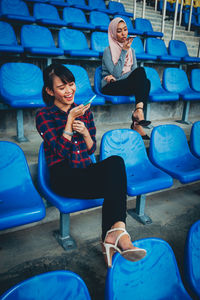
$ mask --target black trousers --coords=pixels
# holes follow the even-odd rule
[[[51,187],[54,192],[62,196],[67,197],[86,199],[104,198],[102,210],[102,240],[104,240],[106,232],[111,228],[114,223],[121,221],[125,223],[126,219],[126,204],[127,182],[125,166],[122,158],[118,156],[112,156],[102,161],[94,164],[93,164],[86,168],[81,169],[69,167],[66,161],[63,161],[50,167],[50,177]]]
[[[128,77],[124,79],[111,82],[102,88],[102,92],[103,94],[112,95],[121,95],[128,96],[135,95],[136,103],[143,102],[145,107],[148,100],[149,93],[150,89],[150,82],[146,75],[144,68],[140,67],[134,70]]]

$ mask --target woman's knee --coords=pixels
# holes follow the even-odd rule
[[[119,171],[124,171],[125,169],[125,165],[124,160],[121,156],[117,155],[113,155],[109,157],[110,165],[110,166],[116,170],[117,169],[121,170]]]

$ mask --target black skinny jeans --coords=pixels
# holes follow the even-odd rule
[[[115,222],[121,221],[125,223],[126,217],[126,202],[127,182],[125,166],[122,158],[118,156],[112,156],[102,161],[94,164],[93,164],[86,168],[81,169],[68,167],[67,161],[63,161],[50,167],[50,177],[51,187],[54,192],[62,196],[67,197],[86,199],[104,198],[102,210],[102,240],[104,240],[106,233],[112,226]]]
[[[121,95],[128,96],[135,95],[136,103],[143,102],[145,107],[146,106],[148,99],[150,88],[150,82],[146,75],[144,68],[140,67],[134,70],[128,77],[124,79],[111,82],[102,88],[102,92],[103,94],[112,95]]]

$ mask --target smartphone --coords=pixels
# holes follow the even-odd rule
[[[129,35],[128,38],[133,38],[137,37],[137,35]]]
[[[85,107],[88,103],[89,104],[95,99],[96,95],[95,95],[90,99],[88,100],[84,103],[83,104]]]

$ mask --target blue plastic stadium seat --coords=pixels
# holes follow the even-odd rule
[[[182,26],[185,26],[187,29],[189,22],[189,11],[185,11],[185,13],[183,13],[182,20]],[[199,30],[200,26],[196,21],[196,17],[193,13],[192,15],[191,22],[191,30],[195,30],[193,29],[198,28]]]
[[[64,51],[61,49],[56,47],[51,32],[48,28],[37,25],[23,25],[21,29],[21,42],[24,48],[26,53],[34,55],[56,56],[63,55]]]
[[[70,6],[77,8],[78,8],[84,11],[84,10],[87,11],[92,11],[93,9],[93,8],[87,5],[86,4],[85,0],[68,0],[67,2],[69,5]]]
[[[115,1],[109,1],[108,8],[108,9],[116,11],[117,13],[125,16],[133,18],[133,13],[132,13],[125,11],[125,9],[123,3],[122,3]]]
[[[131,262],[125,259],[119,254],[115,254],[113,261],[113,267],[108,269],[106,281],[106,289],[105,300],[133,300],[151,300],[172,299],[187,300],[192,299],[188,294],[183,285],[176,260],[175,256],[172,249],[168,243],[161,239],[155,238],[147,238],[133,242],[134,246],[146,249],[147,255],[141,260],[137,262]]]
[[[35,3],[33,9],[33,14],[35,18],[37,23],[43,25],[47,25],[62,26],[66,26],[66,22],[65,21],[60,19],[57,8],[54,6],[50,4],[40,3]]]
[[[85,300],[91,300],[88,289],[86,285],[80,276],[73,272],[64,270],[57,271],[53,271],[37,275],[19,283],[0,296],[1,300],[20,300],[24,299],[41,300],[64,300],[68,299]]]
[[[35,19],[32,15],[31,17],[27,6],[27,5],[24,1],[20,0],[1,0],[0,3],[0,13],[1,19],[7,20],[12,21],[10,20],[27,23],[31,23],[35,22]]]
[[[134,103],[135,101],[135,96],[122,96],[120,95],[116,96],[110,95],[106,95],[101,92],[101,81],[102,75],[101,77],[102,72],[102,68],[100,67],[98,67],[95,72],[94,81],[94,89],[95,93],[103,97],[105,97],[105,100],[112,103],[113,104],[119,104],[130,103]]]
[[[196,157],[200,158],[200,121],[195,121],[197,122],[193,123],[191,130],[190,137],[190,147],[191,151]]]
[[[38,221],[45,217],[45,208],[42,199],[35,188],[33,184],[26,159],[24,154],[21,148],[15,143],[9,142],[0,141],[0,174],[1,178],[0,185],[0,230],[2,230]]]
[[[135,37],[137,38],[134,38],[131,46],[135,51],[136,57],[138,60],[153,60],[153,61],[157,60],[157,56],[156,55],[152,55],[147,53],[144,51],[144,47],[142,42],[140,38],[139,37]]]
[[[195,157],[190,151],[186,136],[182,128],[176,125],[166,124],[168,125],[161,125],[153,128],[151,135],[149,154],[151,159],[152,163],[166,172],[174,178],[178,179],[182,183],[187,183],[196,181],[200,179],[200,160]]]
[[[58,7],[65,8],[63,7],[67,7],[70,5],[64,0],[49,0],[48,2],[53,5]]]
[[[96,32],[96,31],[91,34],[91,49],[99,52],[99,56],[102,56],[105,49],[105,48],[109,46],[108,38],[108,34],[104,32]]]
[[[71,29],[64,29],[66,28],[59,30],[58,40],[58,44],[60,48],[64,50],[64,54],[69,55],[72,57],[76,56],[85,57],[99,57],[99,52],[94,50],[89,49],[88,46],[86,38],[83,32],[77,30]]]
[[[47,3],[50,1],[48,0],[26,0],[26,2],[30,2],[34,4],[35,3]]]
[[[200,75],[200,69],[193,69],[191,70],[190,79],[190,85],[193,90],[197,92],[200,92],[200,79],[199,81]]]
[[[108,31],[108,27],[110,22],[110,20],[109,16],[105,13],[97,11],[92,11],[90,14],[89,18],[90,24],[94,25],[95,26],[95,30],[103,31],[107,32]]]
[[[181,57],[179,58],[184,62],[198,63],[200,62],[200,58],[198,57],[193,57],[188,54],[187,46],[186,46],[185,42],[178,40],[170,40],[169,43],[168,50],[170,55]]]
[[[80,9],[72,7],[67,7],[63,9],[63,19],[67,24],[67,26],[72,28],[86,30],[95,30],[95,26],[87,22],[86,16],[85,16],[84,12]]]
[[[40,191],[44,198],[57,208],[60,212],[60,230],[57,236],[58,243],[66,250],[71,248],[75,248],[76,246],[75,242],[70,235],[70,213],[71,213],[91,208],[101,206],[103,202],[103,199],[92,199],[88,200],[84,199],[66,198],[60,196],[56,194],[51,190],[49,180],[49,173],[48,166],[46,162],[43,143],[42,143],[40,147],[39,155],[38,160],[38,186]],[[93,154],[92,159],[95,163],[95,158]]]
[[[130,129],[117,129],[115,130],[111,130],[105,133],[102,138],[100,148],[100,160],[106,159],[108,157],[115,155],[121,156],[124,160],[126,169],[127,177],[127,194],[130,196],[137,196],[136,210],[129,210],[128,212],[135,218],[144,224],[151,222],[150,218],[144,215],[145,198],[144,194],[163,189],[170,187],[173,183],[171,176],[170,176],[153,165],[148,158],[145,146],[142,138],[139,133]]]
[[[143,31],[141,30],[136,29],[133,27],[133,23],[131,19],[129,17],[121,15],[122,14],[116,14],[114,17],[114,18],[119,17],[123,19],[126,23],[128,30],[128,34],[135,35],[143,35]]]
[[[163,33],[162,32],[154,31],[151,23],[150,20],[143,18],[136,18],[135,21],[135,28],[138,30],[142,31],[144,36],[149,37],[163,37]]]
[[[20,45],[18,45],[17,39],[14,31],[12,26],[8,23],[3,21],[0,21],[0,53],[15,53],[15,54],[24,52],[24,48]]]
[[[113,15],[117,13],[116,10],[112,10],[107,8],[106,7],[104,0],[88,0],[88,5],[94,9],[92,10],[95,10],[106,13],[110,15]]]
[[[188,288],[196,295],[195,299],[200,299],[200,284],[199,286],[200,278],[200,267],[199,269],[200,259],[200,220],[199,220],[193,224],[188,232],[185,244],[184,259],[184,275]]]
[[[150,37],[146,39],[146,53],[151,55],[155,55],[157,56],[157,60],[163,61],[176,62],[180,62],[181,60],[181,58],[177,56],[173,55],[169,55],[167,51],[167,48],[165,44],[164,40],[155,38],[154,37]]]
[[[86,70],[83,67],[75,65],[71,65],[67,64],[66,67],[69,68],[74,75],[75,77],[76,87],[75,102],[78,104],[84,103],[87,99],[88,100],[95,95],[91,87],[90,81]],[[91,105],[95,106],[96,105],[103,105],[105,104],[105,100],[104,96],[101,96],[97,95],[95,99],[93,101]]]

